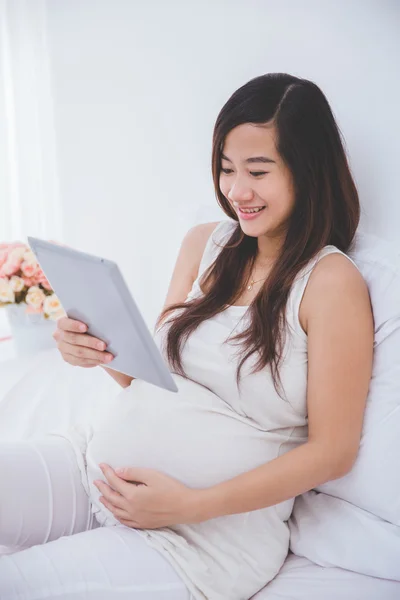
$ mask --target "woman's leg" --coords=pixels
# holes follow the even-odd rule
[[[51,436],[37,440],[6,442],[0,443],[0,546],[6,546],[10,552],[26,548],[97,527],[98,525],[90,511],[90,503],[81,481],[81,476],[73,449],[68,440],[61,437]]]
[[[170,563],[156,550],[150,547],[144,539],[133,529],[121,525],[99,528],[28,549],[5,557],[0,557],[0,600],[134,600],[189,600],[193,597]]]

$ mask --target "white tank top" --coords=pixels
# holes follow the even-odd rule
[[[258,358],[254,354],[242,365],[240,394],[235,381],[239,347],[225,342],[228,336],[246,325],[248,307],[230,306],[216,316],[202,323],[183,346],[182,361],[188,380],[173,373],[179,393],[170,392],[137,379],[119,394],[111,411],[100,427],[90,434],[86,454],[88,486],[97,520],[104,525],[118,524],[114,517],[98,500],[100,494],[92,483],[94,479],[104,479],[97,465],[104,462],[116,467],[121,465],[154,468],[175,477],[188,486],[201,488],[214,485],[265,463],[307,440],[306,390],[307,386],[307,336],[299,323],[298,310],[308,279],[316,263],[327,254],[341,251],[333,246],[326,246],[298,275],[292,287],[287,306],[287,323],[293,335],[288,337],[280,373],[287,400],[282,400],[275,390],[269,368],[253,374],[248,374]],[[246,600],[267,584],[279,571],[287,555],[289,544],[289,533],[287,522],[294,504],[292,499],[275,506],[251,512],[220,517],[197,524],[136,531],[173,564],[197,600]],[[220,249],[217,245],[226,242],[236,225],[235,221],[225,220],[218,224],[207,242],[197,278],[187,299],[200,295],[199,281],[203,272],[216,257]],[[168,324],[156,330],[154,337],[161,351]]]

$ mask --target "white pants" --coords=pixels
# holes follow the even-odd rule
[[[117,600],[124,598],[132,600],[190,600],[192,596],[172,565],[156,550],[150,547],[136,531],[125,526],[99,527],[90,510],[90,501],[84,489],[73,449],[66,439],[50,436],[41,440],[8,442],[0,442],[0,546],[7,546],[6,554],[0,555],[0,600],[40,600],[45,599],[70,600]]]

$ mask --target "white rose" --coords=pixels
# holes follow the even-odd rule
[[[33,253],[31,249],[27,249],[24,253],[22,259],[28,263],[36,263],[37,261],[35,254]]]
[[[26,251],[26,247],[22,246],[18,246],[10,250],[9,255],[9,260],[11,261],[18,260],[22,260]]]
[[[7,279],[3,278],[0,278],[0,302],[5,303],[14,303],[15,301],[15,296],[14,292]]]
[[[9,282],[9,284],[11,288],[14,292],[18,292],[22,291],[25,285],[23,279],[17,276],[12,276]]]
[[[57,296],[53,292],[53,294],[46,296],[44,301],[44,305],[43,309],[46,314],[48,314],[51,320],[56,320],[61,317],[66,315],[66,314]]]
[[[43,303],[45,299],[45,295],[43,291],[37,286],[31,286],[28,291],[25,301],[26,303],[36,309],[41,308]]]

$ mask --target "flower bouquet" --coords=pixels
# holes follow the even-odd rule
[[[11,243],[0,244],[0,307],[6,307],[13,337],[16,345],[17,352],[22,354],[47,347],[54,347],[55,342],[52,336],[58,318],[65,315],[64,311],[58,298],[53,291],[43,272],[37,262],[34,254],[28,246],[20,241]]]

